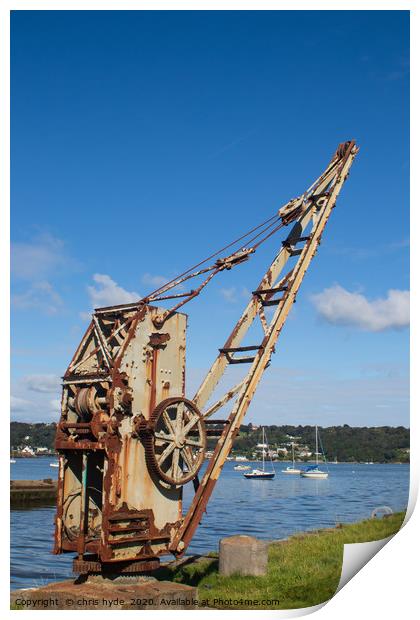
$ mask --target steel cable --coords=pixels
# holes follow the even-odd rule
[[[255,231],[265,226],[265,228],[252,238],[251,241],[258,237],[269,228],[274,225],[276,220],[278,220],[278,214],[276,214],[255,227],[204,259],[199,262],[188,269],[149,294],[145,298],[149,299],[168,290],[190,278],[202,274],[205,270],[200,270],[199,274],[193,274],[189,276],[190,272],[196,269],[210,260],[244,239],[245,239]],[[205,271],[210,271],[213,267],[208,267]]]

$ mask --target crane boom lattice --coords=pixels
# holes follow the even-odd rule
[[[60,456],[54,553],[77,552],[74,568],[76,572],[118,571],[136,573],[157,568],[161,554],[184,554],[194,534],[264,371],[268,367],[277,341],[310,263],[318,248],[325,227],[358,150],[353,140],[340,145],[323,174],[300,196],[288,202],[276,214],[137,302],[95,310],[90,324],[63,378],[62,408],[55,444]],[[248,261],[264,242],[289,225],[291,229],[257,287],[252,291],[247,305],[194,396],[188,400],[185,395],[186,315],[179,310],[199,295],[215,276]],[[243,378],[214,403],[209,404],[221,379],[230,365],[242,365],[246,370]],[[185,515],[182,509],[182,487],[190,481],[194,486],[195,495]],[[260,324],[262,339],[251,345],[243,345],[245,339],[254,324]],[[217,438],[213,453],[200,479],[208,437]],[[233,401],[230,414],[223,420],[213,418],[214,414]],[[183,292],[186,282],[197,283],[190,291]],[[166,308],[151,305],[157,302],[170,303]]]

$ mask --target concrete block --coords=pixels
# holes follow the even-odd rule
[[[144,581],[137,581],[133,576],[132,583],[108,582],[87,581],[80,583],[71,580],[49,584],[40,588],[18,590],[11,593],[11,603],[23,608],[37,610],[44,609],[69,610],[67,609],[90,610],[117,609],[121,610],[174,609],[198,609],[198,594],[196,588],[172,582],[152,580]]]
[[[39,504],[48,505],[55,502],[57,494],[57,481],[52,479],[44,479],[42,480],[14,480],[10,481],[10,500],[12,507],[17,506],[32,505]]]
[[[266,575],[268,563],[268,543],[246,535],[239,535],[221,539],[219,543],[219,574],[228,576],[234,574],[257,576]]]

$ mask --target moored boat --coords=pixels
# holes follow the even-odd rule
[[[282,473],[287,474],[294,474],[298,475],[301,474],[302,470],[298,468],[293,468],[295,467],[288,466],[286,469],[282,470]]]
[[[269,454],[269,446],[267,442],[266,444],[265,437],[265,431],[263,426],[262,431],[262,462],[263,466],[262,469],[254,469],[250,472],[244,474],[244,477],[248,479],[273,479],[275,475],[274,466],[270,455],[270,457],[272,471],[265,471],[265,450],[267,447],[267,454]]]
[[[292,441],[292,466],[288,466],[286,469],[282,470],[282,473],[287,474],[298,475],[300,474],[302,470],[298,468],[295,467],[294,445]]]
[[[259,469],[255,469],[251,472],[243,474],[245,478],[250,479],[273,479],[275,475],[275,472],[268,472],[264,470]]]
[[[301,471],[300,475],[305,478],[320,479],[326,479],[329,475],[329,471],[323,471],[319,468],[319,464],[318,439],[318,427],[316,424],[315,431],[316,439],[315,437],[316,448],[315,450],[316,464],[308,467],[306,470]],[[322,450],[322,455],[326,464],[325,456]],[[322,443],[320,448],[322,449]]]
[[[300,473],[301,477],[308,478],[320,479],[324,479],[328,477],[328,472],[323,471],[319,469],[319,468],[316,464],[315,466],[309,467],[305,470]]]

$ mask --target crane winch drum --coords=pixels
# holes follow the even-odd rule
[[[322,175],[300,196],[291,200],[266,221],[137,302],[96,309],[89,326],[63,378],[61,415],[57,428],[55,446],[59,454],[59,472],[54,553],[72,552],[77,554],[73,569],[79,573],[93,572],[134,573],[149,571],[159,566],[159,556],[171,553],[178,556],[184,553],[199,523],[262,374],[268,366],[276,343],[307,269],[319,245],[323,231],[358,150],[353,140],[340,145]],[[215,276],[248,260],[266,240],[287,226],[291,228],[240,317],[194,396],[188,399],[185,393],[186,315],[179,310],[199,294]],[[220,380],[230,364],[241,364],[244,370],[242,379],[215,402],[208,404]],[[255,321],[260,325],[261,339],[255,344],[241,344]],[[189,483],[194,485],[194,495],[187,512],[183,513],[183,487]],[[212,415],[232,401],[231,413],[224,419],[215,419]],[[215,443],[211,458],[204,466],[207,440],[210,436]],[[183,292],[189,280],[199,283],[188,292]]]

